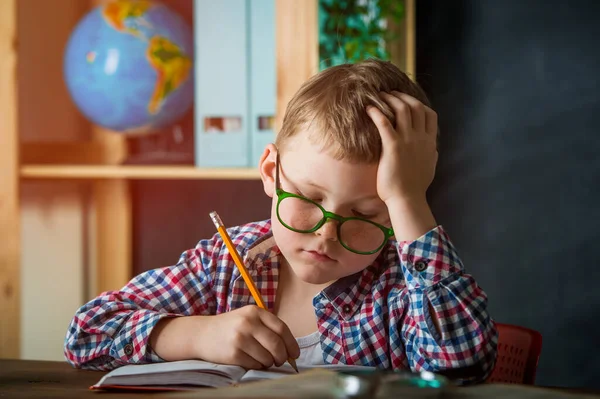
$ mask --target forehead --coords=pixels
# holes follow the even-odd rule
[[[337,159],[334,155],[340,148],[339,144],[328,140],[316,123],[306,123],[299,127],[295,134],[285,139],[280,150],[280,154],[289,153],[293,155],[285,155],[289,158],[303,155],[306,159],[311,158],[328,158]]]
[[[311,139],[309,134],[298,134],[291,138],[279,155],[284,173],[288,178],[298,184],[312,183],[325,188],[332,194],[338,194],[347,197],[362,197],[376,193],[376,178],[377,164],[355,163],[344,160],[335,159],[327,148],[324,148],[323,144]]]

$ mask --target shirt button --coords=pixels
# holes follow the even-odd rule
[[[345,313],[349,313],[351,310],[351,306],[347,304],[343,306],[343,312]]]
[[[133,353],[133,346],[130,344],[126,344],[124,347],[124,351],[126,355],[131,356]]]
[[[415,263],[415,269],[419,272],[421,272],[427,269],[428,264],[426,261],[420,260]]]

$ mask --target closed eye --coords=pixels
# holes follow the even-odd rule
[[[371,219],[378,215],[374,214],[363,213],[356,210],[352,210],[352,212],[356,218],[357,217],[367,219]]]
[[[297,190],[296,189],[296,194],[300,196],[310,200],[314,202],[319,203],[323,200],[322,199],[316,198],[312,198],[309,196],[302,193],[301,191]]]

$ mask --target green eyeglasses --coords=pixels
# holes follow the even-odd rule
[[[277,155],[276,166],[276,194],[278,198],[276,211],[278,219],[283,226],[292,231],[299,233],[313,233],[320,229],[330,219],[337,221],[337,238],[342,246],[353,253],[364,255],[369,255],[378,252],[394,234],[393,229],[379,224],[367,219],[356,217],[344,217],[325,210],[322,206],[314,201],[299,195],[288,192],[280,188],[279,171],[279,155]]]

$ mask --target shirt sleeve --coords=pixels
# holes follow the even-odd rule
[[[399,243],[401,267],[407,287],[407,294],[398,298],[399,303],[392,315],[395,319],[390,336],[395,336],[400,339],[410,368],[414,371],[425,370],[445,374],[456,382],[465,384],[483,381],[492,371],[496,360],[497,332],[494,323],[487,310],[487,296],[472,277],[464,272],[464,266],[448,236],[440,225],[413,242]],[[430,310],[437,316],[439,332],[434,324]]]
[[[64,351],[67,361],[76,367],[99,370],[109,370],[125,364],[134,364],[163,361],[151,348],[149,344],[150,335],[154,327],[162,318],[193,315],[206,315],[215,313],[215,295],[213,290],[214,268],[214,259],[218,254],[220,245],[214,239],[201,241],[196,248],[183,253],[176,265],[147,271],[134,278],[122,290],[105,292],[78,309],[68,328],[65,340]]]

